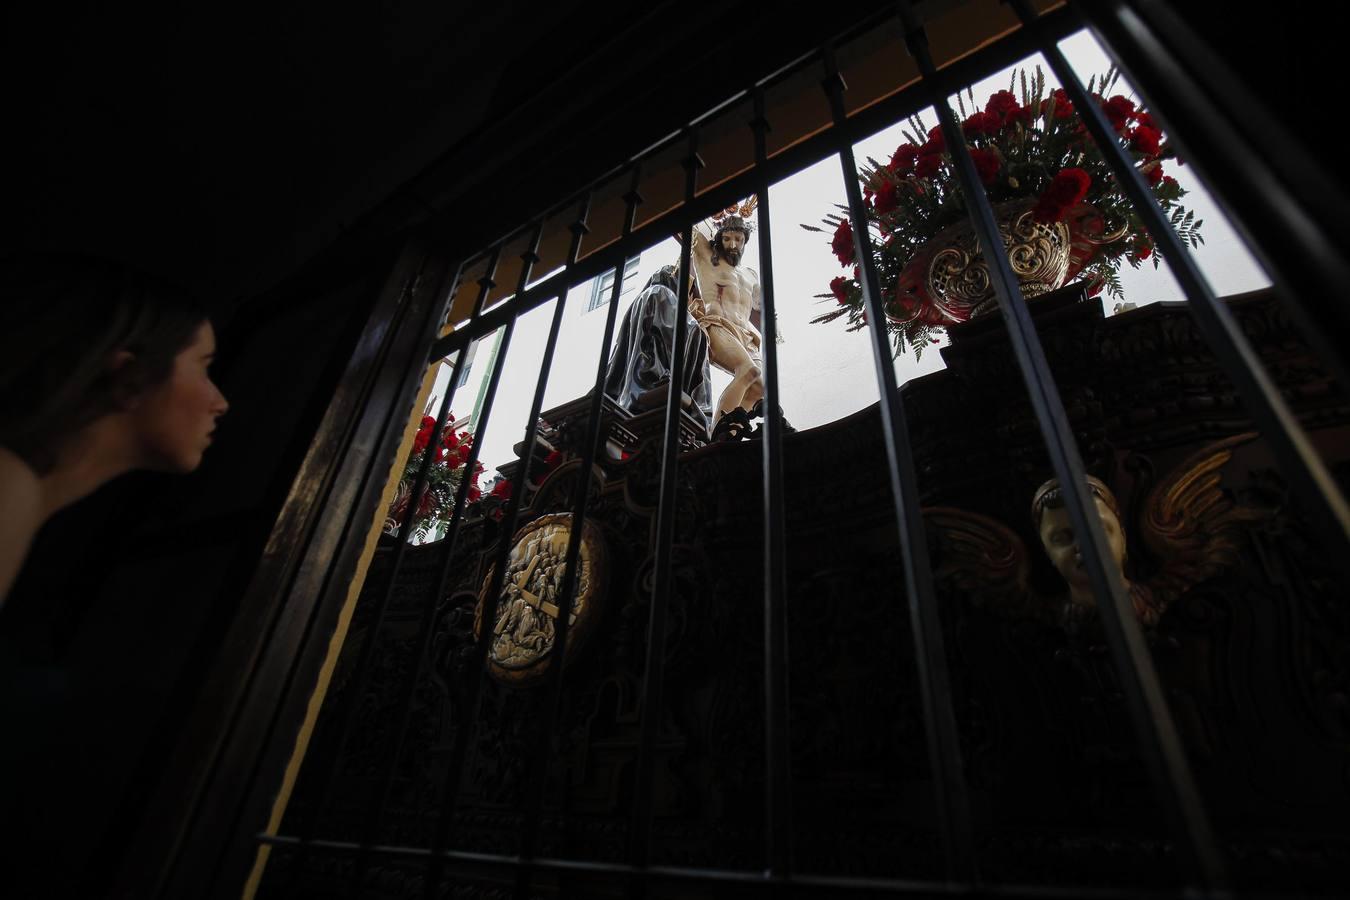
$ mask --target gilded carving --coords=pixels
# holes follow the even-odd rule
[[[1183,461],[1147,494],[1136,513],[1144,545],[1162,564],[1145,582],[1124,576],[1128,553],[1123,508],[1103,482],[1090,477],[1088,486],[1114,560],[1133,602],[1136,618],[1146,627],[1155,626],[1169,604],[1191,587],[1236,565],[1246,529],[1269,516],[1270,510],[1238,505],[1222,487],[1222,468],[1231,460],[1233,449],[1256,438],[1250,432],[1209,444]],[[925,508],[925,516],[941,547],[936,575],[987,606],[1012,614],[1053,618],[1071,628],[1096,616],[1095,601],[1083,567],[1081,553],[1055,480],[1041,484],[1032,501],[1032,520],[1046,554],[1067,585],[1068,591],[1059,597],[1041,597],[1028,585],[1029,561],[1026,546],[1013,529],[990,517],[950,507]]]
[[[489,672],[500,681],[524,685],[539,678],[549,667],[556,635],[555,626],[561,613],[559,602],[572,519],[571,513],[546,515],[521,528],[514,539],[497,605],[488,658]],[[597,618],[607,574],[604,541],[599,529],[588,520],[584,526],[579,558],[579,571],[569,614],[568,661],[584,642]],[[494,571],[488,571],[478,598],[474,626],[475,637],[481,634],[484,603]]]

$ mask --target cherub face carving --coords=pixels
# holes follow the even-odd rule
[[[1090,589],[1088,575],[1084,567],[1082,553],[1066,507],[1061,503],[1054,506],[1047,504],[1041,509],[1039,521],[1039,538],[1052,563],[1074,592]],[[1112,555],[1118,567],[1123,566],[1126,554],[1125,538],[1116,511],[1094,491],[1093,498]]]

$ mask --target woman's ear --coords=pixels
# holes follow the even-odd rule
[[[110,386],[110,394],[116,410],[125,412],[135,409],[139,404],[144,386],[144,378],[135,354],[126,350],[117,350],[109,358],[104,372]]]

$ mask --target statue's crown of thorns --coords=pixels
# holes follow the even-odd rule
[[[757,207],[757,196],[753,196],[739,204],[734,204],[714,214],[711,219],[715,230],[741,230],[748,234],[754,230],[754,224],[748,220],[754,213]]]

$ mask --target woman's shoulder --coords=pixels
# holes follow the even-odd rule
[[[21,566],[33,537],[42,523],[42,489],[38,476],[26,462],[11,450],[0,445],[0,603],[2,603]]]
[[[4,446],[0,446],[0,501],[7,507],[18,507],[30,502],[35,503],[40,501],[41,487],[40,481],[36,473],[28,463],[16,453]]]

